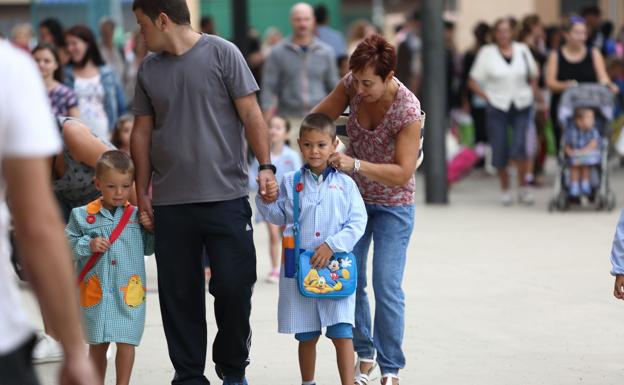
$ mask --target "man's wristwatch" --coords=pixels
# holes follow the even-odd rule
[[[354,173],[358,173],[360,170],[361,163],[359,159],[354,159],[354,163],[353,170]]]
[[[272,171],[274,174],[275,175],[277,170],[276,169],[275,165],[271,164],[260,164],[258,168],[258,172],[268,169]]]

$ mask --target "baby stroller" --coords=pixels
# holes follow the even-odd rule
[[[616,204],[615,195],[610,187],[609,180],[608,162],[610,130],[610,123],[613,117],[613,96],[610,90],[600,84],[581,84],[565,91],[561,98],[558,111],[558,119],[563,129],[560,148],[558,155],[558,167],[553,196],[549,204],[549,211],[557,210],[566,211],[571,205],[580,203],[579,198],[571,197],[569,192],[570,184],[570,168],[567,161],[565,135],[566,130],[574,129],[574,113],[577,108],[592,108],[595,113],[595,123],[601,137],[600,163],[592,168],[590,173],[591,193],[588,198],[594,205],[597,210],[612,210]]]

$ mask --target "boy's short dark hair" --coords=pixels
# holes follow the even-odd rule
[[[308,131],[316,131],[327,132],[331,136],[332,140],[336,140],[336,128],[333,120],[328,116],[324,114],[320,113],[311,113],[306,116],[302,122],[300,127],[299,138],[301,138],[303,132]]]
[[[139,9],[153,21],[157,18],[160,13],[165,13],[175,24],[182,25],[191,25],[190,16],[190,12],[186,0],[134,0],[132,8],[133,11]]]
[[[125,174],[129,173],[133,175],[135,170],[133,162],[129,155],[125,152],[118,150],[111,150],[103,153],[97,161],[95,171],[95,176],[99,178],[105,173],[110,171],[114,171]]]

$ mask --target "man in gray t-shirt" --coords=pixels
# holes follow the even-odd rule
[[[176,372],[173,384],[209,384],[204,374],[207,342],[203,269],[201,264],[202,250],[206,249],[212,269],[209,291],[215,298],[214,307],[218,330],[213,347],[213,357],[217,372],[227,385],[246,384],[245,369],[249,362],[251,294],[256,278],[256,261],[250,208],[247,197],[246,138],[260,163],[258,180],[262,197],[269,203],[277,198],[274,166],[270,164],[268,131],[255,95],[258,87],[240,51],[232,44],[216,36],[198,34],[190,28],[190,16],[185,0],[134,0],[133,9],[149,50],[158,53],[145,57],[139,69],[134,104],[135,124],[130,145],[136,166],[136,180],[139,208],[154,217],[156,230],[156,255],[161,312],[171,360]],[[150,179],[153,187],[153,198],[149,193]]]

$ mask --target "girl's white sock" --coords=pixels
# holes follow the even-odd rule
[[[306,382],[302,382],[302,385],[316,385],[315,381],[304,381]]]

